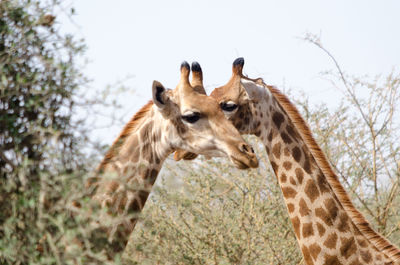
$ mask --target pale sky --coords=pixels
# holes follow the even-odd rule
[[[387,74],[393,69],[399,69],[400,55],[400,1],[343,1],[216,1],[182,1],[174,0],[164,1],[81,0],[72,2],[77,14],[74,19],[79,28],[64,19],[60,21],[62,28],[78,37],[84,37],[88,46],[87,55],[91,62],[85,69],[85,74],[93,80],[91,88],[103,88],[129,75],[135,76],[126,83],[135,93],[123,99],[128,115],[123,119],[128,120],[135,112],[151,98],[151,86],[153,79],[162,82],[166,87],[174,88],[179,81],[179,66],[183,60],[199,62],[203,69],[205,85],[208,91],[226,82],[231,74],[231,65],[234,59],[240,56],[245,58],[244,72],[251,77],[263,77],[267,83],[304,92],[312,102],[323,102],[336,101],[341,95],[328,82],[321,79],[319,73],[326,70],[333,70],[334,66],[331,60],[320,50],[314,46],[298,39],[306,32],[321,34],[323,44],[333,54],[347,73],[361,75]],[[96,132],[97,137],[101,137],[105,143],[111,143],[122,127],[115,127]]]

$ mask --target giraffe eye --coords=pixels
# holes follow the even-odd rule
[[[193,123],[197,122],[200,118],[201,117],[200,113],[196,112],[194,112],[189,114],[183,115],[180,117],[185,121],[189,123]]]
[[[225,111],[231,112],[235,110],[238,106],[238,105],[232,102],[221,102],[220,105],[221,109]]]

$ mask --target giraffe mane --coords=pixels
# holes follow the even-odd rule
[[[268,88],[269,90],[287,114],[297,129],[301,137],[305,142],[315,160],[322,171],[336,196],[355,225],[366,238],[378,249],[396,261],[400,261],[400,250],[381,235],[379,233],[372,229],[370,224],[359,210],[356,209],[351,201],[349,196],[339,180],[337,175],[334,172],[324,153],[314,138],[309,127],[300,114],[298,110],[282,92],[275,87],[267,85],[263,82],[263,86]]]
[[[104,170],[105,166],[112,160],[117,153],[119,149],[122,145],[123,144],[125,139],[132,133],[140,122],[146,115],[149,111],[153,105],[153,101],[151,100],[141,108],[124,127],[123,129],[117,138],[116,138],[99,165],[96,171],[100,171]]]

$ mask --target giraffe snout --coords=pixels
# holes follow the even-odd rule
[[[239,150],[243,152],[244,153],[254,154],[254,149],[249,145],[245,143],[241,143],[239,147]]]
[[[245,143],[241,142],[243,143],[239,143],[238,149],[241,153],[242,159],[240,159],[242,164],[243,165],[238,167],[240,168],[250,168],[248,167],[254,168],[258,167],[258,160],[255,153],[253,147]]]

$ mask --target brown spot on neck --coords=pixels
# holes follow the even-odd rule
[[[292,224],[294,228],[295,233],[298,239],[300,239],[300,221],[298,217],[297,216],[293,218],[291,218]]]
[[[303,170],[300,168],[296,168],[295,170],[295,174],[297,179],[299,183],[299,184],[303,184],[302,183],[304,176]]]
[[[335,220],[337,217],[339,209],[338,208],[334,199],[330,198],[324,201],[325,206],[330,215],[332,220]]]
[[[300,147],[299,149],[296,145],[296,147],[294,147],[292,151],[293,157],[297,162],[299,162],[301,158],[301,152]]]
[[[294,198],[295,197],[297,193],[296,190],[292,189],[294,188],[288,187],[283,187],[282,190],[283,194],[286,199],[290,198]]]
[[[314,235],[314,232],[312,223],[304,223],[302,227],[302,234],[303,238],[306,238],[311,236]]]
[[[307,182],[305,189],[305,192],[307,196],[308,196],[311,201],[312,202],[313,202],[318,198],[320,194],[318,189],[313,180],[311,179],[310,178]]]
[[[284,166],[285,170],[289,171],[291,169],[292,165],[292,163],[288,161],[286,161],[283,163],[283,168]]]
[[[321,252],[321,248],[318,244],[314,243],[310,245],[309,248],[310,254],[315,262],[318,257],[319,253]]]
[[[273,113],[272,119],[274,123],[277,127],[279,130],[281,125],[284,121],[284,116],[279,112],[274,112],[274,115]]]
[[[328,212],[324,209],[321,207],[315,209],[315,215],[323,221],[326,225],[331,226],[333,225],[333,223]]]
[[[334,232],[330,234],[327,237],[327,238],[324,243],[324,246],[330,249],[334,249],[336,247],[337,241],[338,238],[336,233]]]
[[[279,167],[274,161],[270,161],[272,167],[274,171],[276,176],[277,176]]]
[[[274,145],[272,149],[272,152],[274,156],[278,159],[280,158],[281,154],[281,143],[278,143]]]
[[[287,206],[289,213],[293,213],[295,209],[295,205],[291,203],[288,203]]]
[[[339,260],[337,256],[333,256],[326,254],[325,255],[325,260],[323,264],[324,265],[343,265]]]
[[[341,255],[347,259],[355,253],[357,249],[356,243],[353,237],[346,238],[342,237],[344,238],[341,238],[341,244],[340,251]]]
[[[307,265],[314,265],[314,263],[310,253],[310,251],[304,244],[301,249],[301,250],[303,254],[304,260]]]
[[[371,260],[372,262],[372,257],[370,252],[367,250],[363,251],[362,249],[360,252],[361,259],[366,263],[364,264],[370,264]]]
[[[326,229],[325,228],[321,223],[317,222],[317,227],[319,234],[320,238],[321,237],[325,234]]]
[[[286,143],[287,145],[292,143],[292,140],[289,135],[284,132],[281,132],[281,136],[283,141],[284,141],[285,145]]]
[[[307,205],[304,199],[302,198],[299,203],[299,211],[302,217],[303,217],[310,214],[311,212],[310,208]]]
[[[347,213],[346,214],[345,212],[340,215],[338,227],[337,227],[340,232],[345,232],[349,231],[350,228],[349,223],[349,219]]]

